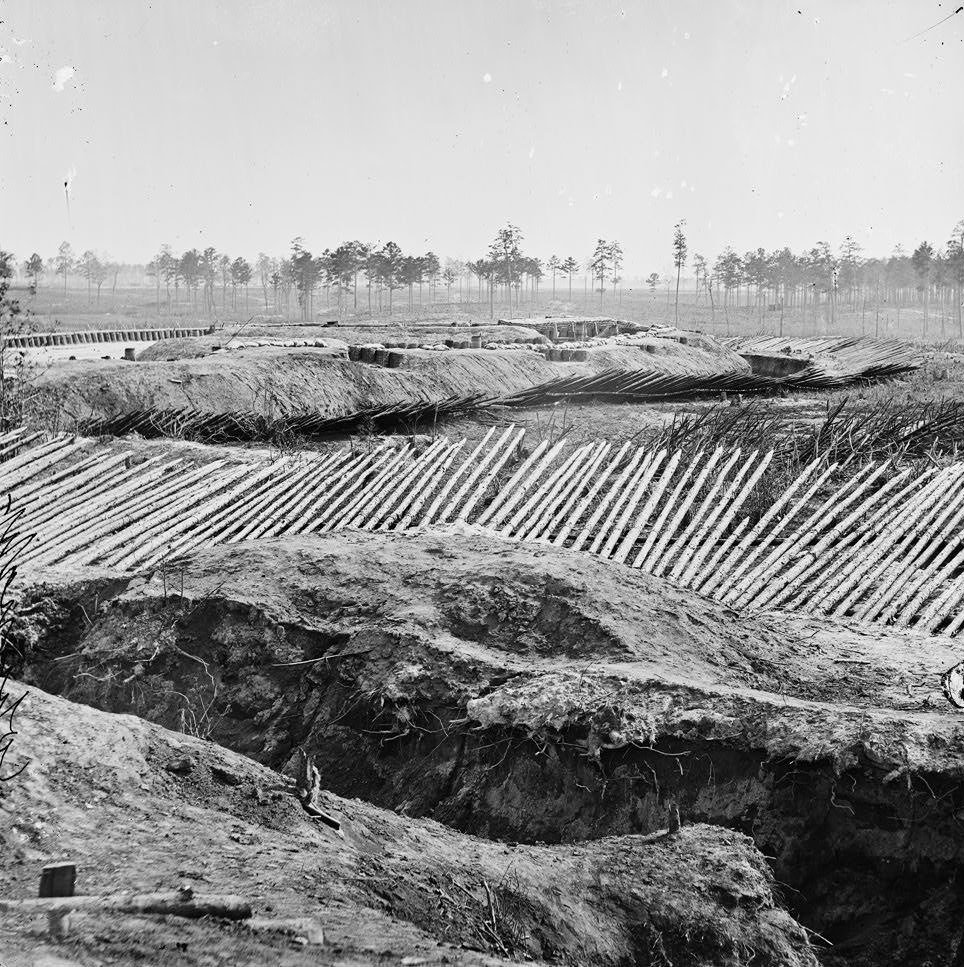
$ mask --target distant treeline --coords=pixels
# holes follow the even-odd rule
[[[888,304],[896,309],[898,318],[902,306],[915,305],[923,307],[925,334],[929,309],[938,305],[942,318],[947,307],[955,307],[959,328],[961,324],[962,288],[964,284],[964,218],[954,226],[951,237],[940,247],[923,240],[910,254],[899,244],[888,258],[866,257],[853,237],[848,235],[836,253],[823,241],[804,253],[794,254],[789,248],[768,252],[761,248],[740,255],[728,247],[711,264],[699,253],[692,256],[698,297],[703,294],[712,303],[721,302],[725,313],[730,305],[742,304],[762,311],[775,307],[815,312],[820,305],[825,306],[831,319],[840,305],[854,311]],[[659,280],[655,273],[647,279],[654,290]]]
[[[440,302],[440,286],[446,302],[484,302],[517,308],[563,290],[571,302],[574,276],[585,273],[585,284],[603,301],[608,292],[617,298],[622,282],[623,253],[619,242],[599,239],[589,258],[553,255],[545,260],[524,253],[521,229],[509,223],[498,231],[485,254],[476,260],[441,259],[436,253],[407,254],[393,240],[380,245],[354,240],[314,255],[299,236],[285,256],[260,253],[253,262],[207,247],[177,254],[167,244],[144,266],[123,266],[89,250],[76,257],[69,242],[62,243],[56,256],[45,259],[36,252],[22,263],[23,275],[35,290],[47,275],[67,289],[70,279],[80,277],[87,286],[88,300],[98,299],[105,281],[116,287],[119,272],[154,287],[158,309],[184,307],[210,314],[251,304],[253,288],[265,312],[290,313],[294,304],[304,319],[312,318],[322,295],[326,307],[366,306],[370,312],[391,312],[401,298],[409,306]],[[676,225],[671,249],[677,287],[684,267],[692,269],[697,301],[706,300],[713,313],[741,306],[762,312],[775,308],[807,312],[825,311],[830,321],[839,307],[849,308],[921,306],[926,320],[931,307],[952,308],[960,327],[964,264],[964,219],[960,220],[942,245],[922,241],[909,252],[899,245],[889,257],[866,257],[852,236],[847,236],[836,252],[825,241],[798,255],[788,248],[772,251],[759,248],[741,255],[728,246],[713,260],[695,252],[690,259],[683,221]],[[653,272],[645,280],[651,291],[664,284],[669,298],[674,277]]]

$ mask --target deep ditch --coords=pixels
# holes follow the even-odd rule
[[[618,710],[600,706],[590,720],[538,730],[479,723],[466,714],[469,700],[483,698],[525,672],[498,670],[465,655],[444,679],[426,667],[395,688],[387,678],[376,688],[377,665],[391,660],[399,645],[390,633],[369,634],[362,650],[348,633],[331,634],[283,623],[253,608],[223,600],[123,602],[124,622],[93,638],[106,602],[123,591],[128,581],[112,579],[74,587],[61,598],[45,593],[28,602],[19,642],[27,657],[21,675],[35,685],[105,710],[128,713],[212,740],[278,769],[287,767],[300,746],[314,755],[326,789],[415,817],[429,816],[463,832],[513,842],[572,842],[615,834],[651,832],[666,826],[669,807],[676,804],[684,821],[716,824],[747,833],[770,862],[789,911],[815,935],[822,962],[829,965],[955,965],[964,963],[960,924],[964,911],[964,793],[954,777],[933,773],[895,778],[867,757],[838,772],[830,762],[781,761],[738,741],[656,736],[650,747],[622,743]],[[681,690],[651,682],[671,700]],[[277,668],[278,660],[302,662]]]

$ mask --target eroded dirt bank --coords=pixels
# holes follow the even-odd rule
[[[939,674],[959,657],[947,640],[855,630],[776,615],[749,618],[640,574],[557,549],[507,544],[474,534],[450,533],[392,537],[365,534],[223,547],[195,555],[177,567],[119,585],[72,583],[34,610],[25,674],[30,680],[102,709],[124,711],[220,742],[275,768],[289,768],[299,746],[316,756],[327,789],[500,840],[565,843],[661,828],[674,804],[686,823],[709,822],[750,834],[770,861],[795,915],[834,944],[824,963],[949,965],[955,956],[964,901],[955,887],[964,856],[961,777],[964,766],[964,722],[939,695]]]
[[[749,373],[749,366],[741,356],[711,341],[708,349],[655,338],[649,341],[650,352],[639,346],[604,345],[593,349],[584,363],[551,362],[535,352],[494,350],[406,351],[402,368],[394,369],[348,361],[334,343],[331,348],[250,347],[202,357],[146,360],[134,364],[120,360],[63,361],[41,375],[36,382],[36,411],[59,415],[62,426],[93,417],[105,418],[141,408],[185,408],[214,413],[250,411],[270,416],[309,411],[332,418],[376,406],[478,395],[496,399],[566,376],[585,376],[615,368],[637,372],[682,375]]]
[[[50,944],[43,915],[5,911],[0,919],[0,951],[9,967],[40,963],[77,964],[229,965],[430,964],[494,965],[522,959],[576,965],[720,967],[817,967],[805,933],[777,903],[771,872],[747,836],[717,828],[695,825],[654,841],[630,835],[575,845],[540,847],[481,841],[427,820],[413,820],[324,793],[319,805],[343,824],[341,834],[310,820],[277,774],[240,755],[128,716],[111,716],[31,688],[23,707],[16,756],[33,760],[18,780],[0,785],[0,818],[5,862],[0,865],[0,898],[34,896],[41,864],[66,859],[78,865],[78,893],[95,894],[173,889],[186,881],[199,896],[233,894],[251,901],[255,919],[237,924],[112,913],[74,914],[67,940]]]

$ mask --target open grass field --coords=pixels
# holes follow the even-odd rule
[[[691,287],[680,291],[679,324],[682,328],[707,332],[719,336],[765,332],[789,336],[862,335],[938,344],[950,342],[964,343],[964,333],[959,332],[953,305],[930,306],[925,333],[923,308],[916,305],[897,306],[885,303],[850,306],[841,298],[831,321],[826,305],[804,311],[787,308],[782,313],[778,307],[740,305],[711,309],[704,292],[697,298]],[[359,289],[357,308],[347,303],[340,307],[334,292],[327,301],[322,293],[317,296],[314,324],[336,319],[340,324],[391,323],[402,327],[409,322],[487,322],[499,318],[552,315],[602,315],[645,324],[675,325],[673,293],[661,288],[655,293],[644,287],[620,290],[617,296],[575,291],[570,301],[565,286],[557,285],[556,300],[543,288],[540,298],[517,305],[496,301],[491,309],[487,298],[479,299],[476,289],[460,303],[457,290],[451,302],[446,300],[444,288],[433,305],[424,294],[420,305],[416,291],[411,309],[405,292],[397,293],[393,312],[368,310],[366,290]],[[251,287],[246,298],[240,293],[237,307],[232,306],[231,293],[213,316],[195,311],[186,300],[168,307],[162,290],[160,308],[152,288],[119,288],[116,293],[103,291],[99,302],[83,289],[44,284],[34,296],[25,289],[11,291],[19,298],[26,316],[24,325],[39,330],[57,330],[211,324],[231,329],[242,325],[248,320],[300,323],[304,321],[293,299],[287,311],[276,312],[270,293],[267,301],[259,287]]]

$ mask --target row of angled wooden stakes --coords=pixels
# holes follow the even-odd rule
[[[837,466],[817,459],[779,488],[779,495],[761,509],[759,491],[773,454],[719,448],[691,456],[600,440],[580,445],[544,441],[527,450],[521,428],[492,429],[478,444],[439,438],[422,446],[388,444],[363,452],[342,449],[266,457],[239,450],[200,463],[197,449],[178,444],[132,447],[64,435],[49,437],[17,431],[0,438],[0,491],[25,508],[25,524],[36,534],[21,563],[30,568],[89,565],[130,570],[152,568],[198,547],[254,539],[325,532],[346,528],[387,531],[450,526],[472,527],[512,541],[531,541],[563,546],[648,572],[740,608],[785,608],[883,622],[953,635],[964,625],[964,462],[918,472],[875,461],[842,474]]]

